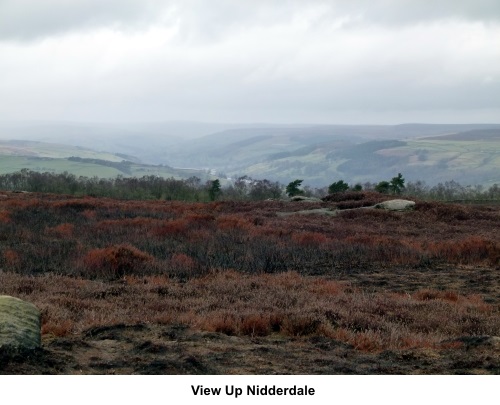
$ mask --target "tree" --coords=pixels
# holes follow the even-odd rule
[[[398,172],[398,176],[392,178],[389,184],[390,190],[395,194],[401,194],[401,193],[405,187],[404,182],[405,184],[405,180],[400,172],[399,174]]]
[[[347,191],[349,189],[349,185],[342,180],[340,180],[336,182],[331,184],[328,188],[329,193],[332,194],[336,193],[343,192]]]
[[[289,197],[291,197],[304,194],[303,190],[299,189],[300,186],[303,181],[303,180],[296,179],[288,184],[286,187],[286,192]]]
[[[211,201],[215,201],[217,198],[221,193],[221,187],[219,179],[217,179],[210,182],[209,183],[209,189],[208,191],[209,197]]]
[[[361,184],[357,183],[356,185],[352,187],[352,190],[358,192],[363,190],[363,186]]]
[[[428,187],[424,181],[417,180],[419,181],[414,182],[410,182],[405,186],[406,194],[408,195],[415,196],[413,197],[425,198],[429,196],[429,189],[430,191],[429,185]]]
[[[385,194],[389,193],[390,189],[390,183],[386,181],[380,181],[375,187],[375,191]]]
[[[262,180],[255,180],[252,184],[248,195],[251,200],[264,200],[270,198],[275,199],[279,199],[282,194],[282,185],[278,182],[272,182],[266,179]]]

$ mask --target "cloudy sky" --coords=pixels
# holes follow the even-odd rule
[[[187,120],[218,122],[332,123],[371,123],[436,122],[453,123],[476,122],[500,122],[500,0],[135,0],[0,0],[0,120],[140,121]]]

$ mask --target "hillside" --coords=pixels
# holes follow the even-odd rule
[[[163,177],[172,177],[180,179],[185,179],[194,176],[204,179],[208,178],[207,170],[185,169],[177,169],[164,165],[155,165],[141,164],[137,157],[118,153],[101,152],[77,146],[66,145],[35,141],[16,140],[14,141],[0,141],[0,174],[16,172],[25,169],[41,172],[60,173],[67,172],[78,176],[108,178],[113,178],[117,176],[135,177],[141,177],[145,175],[153,175]]]
[[[370,141],[355,144],[347,141],[330,142],[312,145],[278,153],[274,152],[246,164],[242,160],[240,165],[231,165],[220,162],[218,169],[231,175],[246,174],[256,178],[266,177],[284,182],[294,178],[304,179],[306,183],[317,186],[330,184],[333,180],[343,179],[351,183],[375,182],[392,177],[395,173],[402,172],[409,181],[425,180],[430,184],[452,180],[459,181],[466,184],[477,184],[490,185],[500,182],[500,138],[461,141],[446,137],[403,140]]]
[[[61,159],[50,158],[7,156],[0,156],[0,174],[11,173],[26,169],[39,172],[61,173],[67,172],[76,176],[107,178],[114,178],[118,176],[133,177],[139,177],[152,175],[166,178],[185,179],[192,177],[198,177],[203,181],[213,177],[206,170],[173,168],[168,166],[158,165],[148,165],[135,163],[127,161],[117,162],[96,159],[60,158]]]
[[[119,162],[123,160],[123,158],[115,154],[107,152],[101,152],[79,146],[73,146],[66,144],[60,144],[36,141],[18,140],[10,140],[4,141],[0,140],[0,156],[16,156],[40,158],[67,158],[73,156],[77,156],[83,158],[104,160],[114,162]]]
[[[349,183],[379,182],[401,172],[408,181],[424,180],[431,185],[450,180],[459,181],[463,184],[481,184],[488,186],[500,182],[500,135],[500,125],[488,124],[453,125],[409,124],[391,126],[385,125],[297,125],[170,123],[156,124],[104,125],[58,125],[7,127],[0,125],[0,137],[22,135],[38,138],[58,140],[58,144],[30,141],[5,141],[0,143],[0,155],[11,157],[1,159],[0,173],[27,168],[34,170],[66,171],[79,175],[102,176],[154,174],[179,178],[194,176],[206,178],[208,173],[222,173],[231,178],[247,175],[257,179],[267,179],[284,183],[300,177],[309,186],[323,187],[341,178]],[[120,169],[109,164],[95,164],[97,161],[71,162],[66,159],[72,156],[114,162],[131,161],[135,164]],[[190,169],[182,170],[173,167]]]
[[[188,160],[195,166],[210,167],[231,177],[246,175],[256,178],[266,178],[286,183],[295,178],[303,178],[308,185],[324,186],[340,178],[352,183],[359,182],[376,182],[402,171],[410,181],[425,180],[430,184],[457,179],[464,183],[489,185],[500,182],[499,166],[500,138],[496,135],[500,129],[499,125],[427,125],[407,124],[395,126],[316,126],[289,128],[260,128],[223,131],[173,146],[165,151],[164,157],[175,167]]]

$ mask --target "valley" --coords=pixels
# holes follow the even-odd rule
[[[66,171],[78,176],[99,177],[157,175],[162,177],[187,178],[195,176],[204,180],[217,177],[224,181],[246,175],[256,179],[265,179],[287,183],[295,178],[302,178],[308,186],[322,187],[339,178],[352,184],[378,181],[402,171],[409,181],[426,181],[429,185],[454,180],[466,185],[482,185],[487,187],[500,182],[500,125],[432,125],[410,124],[394,126],[258,126],[246,127],[242,124],[219,132],[209,133],[224,126],[207,125],[204,133],[201,125],[176,123],[175,127],[158,125],[153,128],[145,126],[141,135],[136,139],[122,127],[104,130],[98,127],[90,129],[79,129],[81,136],[67,137],[69,129],[53,125],[53,136],[48,136],[49,131],[46,127],[37,140],[19,140],[20,135],[35,138],[34,132],[0,128],[0,139],[18,139],[0,141],[0,174],[26,169],[59,173]],[[122,168],[101,162],[127,162]],[[134,126],[134,133],[140,134],[141,127]],[[183,139],[180,134],[191,134]],[[72,162],[71,157],[82,158]]]

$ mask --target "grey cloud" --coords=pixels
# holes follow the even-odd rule
[[[245,0],[236,1],[232,0],[79,0],[64,1],[51,0],[0,0],[0,39],[29,40],[76,31],[113,26],[123,30],[147,27],[151,25],[180,23],[182,39],[213,39],[225,34],[229,30],[239,27],[273,24],[288,21],[294,14],[310,4],[324,4],[325,0],[311,0],[307,5],[303,2],[295,0],[276,1],[256,0],[249,1]]]
[[[369,1],[365,0],[342,1],[342,3],[354,12],[359,10],[362,16],[368,21],[381,23],[400,24],[418,23],[420,22],[454,18],[468,20],[500,20],[500,2],[495,0],[387,0]]]
[[[152,25],[179,22],[183,39],[216,39],[233,29],[243,29],[255,26],[263,26],[288,22],[312,7],[319,7],[323,16],[316,23],[327,23],[346,16],[356,17],[360,23],[387,24],[409,24],[442,19],[456,18],[470,20],[500,20],[500,2],[496,0],[347,0],[281,0],[277,1],[261,0],[209,0],[74,0],[68,1],[46,0],[0,0],[0,39],[29,40],[73,31],[112,26],[116,26],[123,30],[145,27]],[[170,12],[171,19],[164,19],[166,12]]]
[[[25,40],[30,40],[48,36],[56,35],[67,32],[97,28],[113,25],[117,25],[122,28],[137,27],[150,24],[169,4],[159,0],[73,0],[69,1],[47,0],[0,0],[0,39]]]
[[[500,2],[496,0],[369,0],[279,0],[272,1],[266,0],[239,1],[229,0],[176,0],[168,2],[172,7],[172,19],[179,23],[178,37],[183,40],[205,43],[215,41],[231,35],[233,32],[289,25],[298,19],[306,19],[310,24],[309,29],[322,28],[334,26],[340,21],[344,21],[341,27],[349,27],[367,24],[387,26],[420,24],[452,19],[471,21],[500,21]]]
[[[157,120],[168,119],[303,121],[335,121],[336,114],[358,111],[397,117],[415,110],[496,111],[500,109],[500,78],[498,74],[500,28],[497,23],[478,27],[469,21],[491,21],[500,15],[500,1],[352,0],[285,0],[281,1],[259,0],[0,0],[0,49],[2,53],[0,89],[4,99],[0,103],[0,117],[25,117],[40,118]],[[75,35],[59,40],[58,35],[112,26],[121,32],[99,32],[94,35]],[[419,23],[452,19],[429,27]],[[29,42],[44,37],[53,37],[54,41]],[[2,43],[2,38],[28,42]],[[400,25],[412,25],[411,29],[401,29]]]

